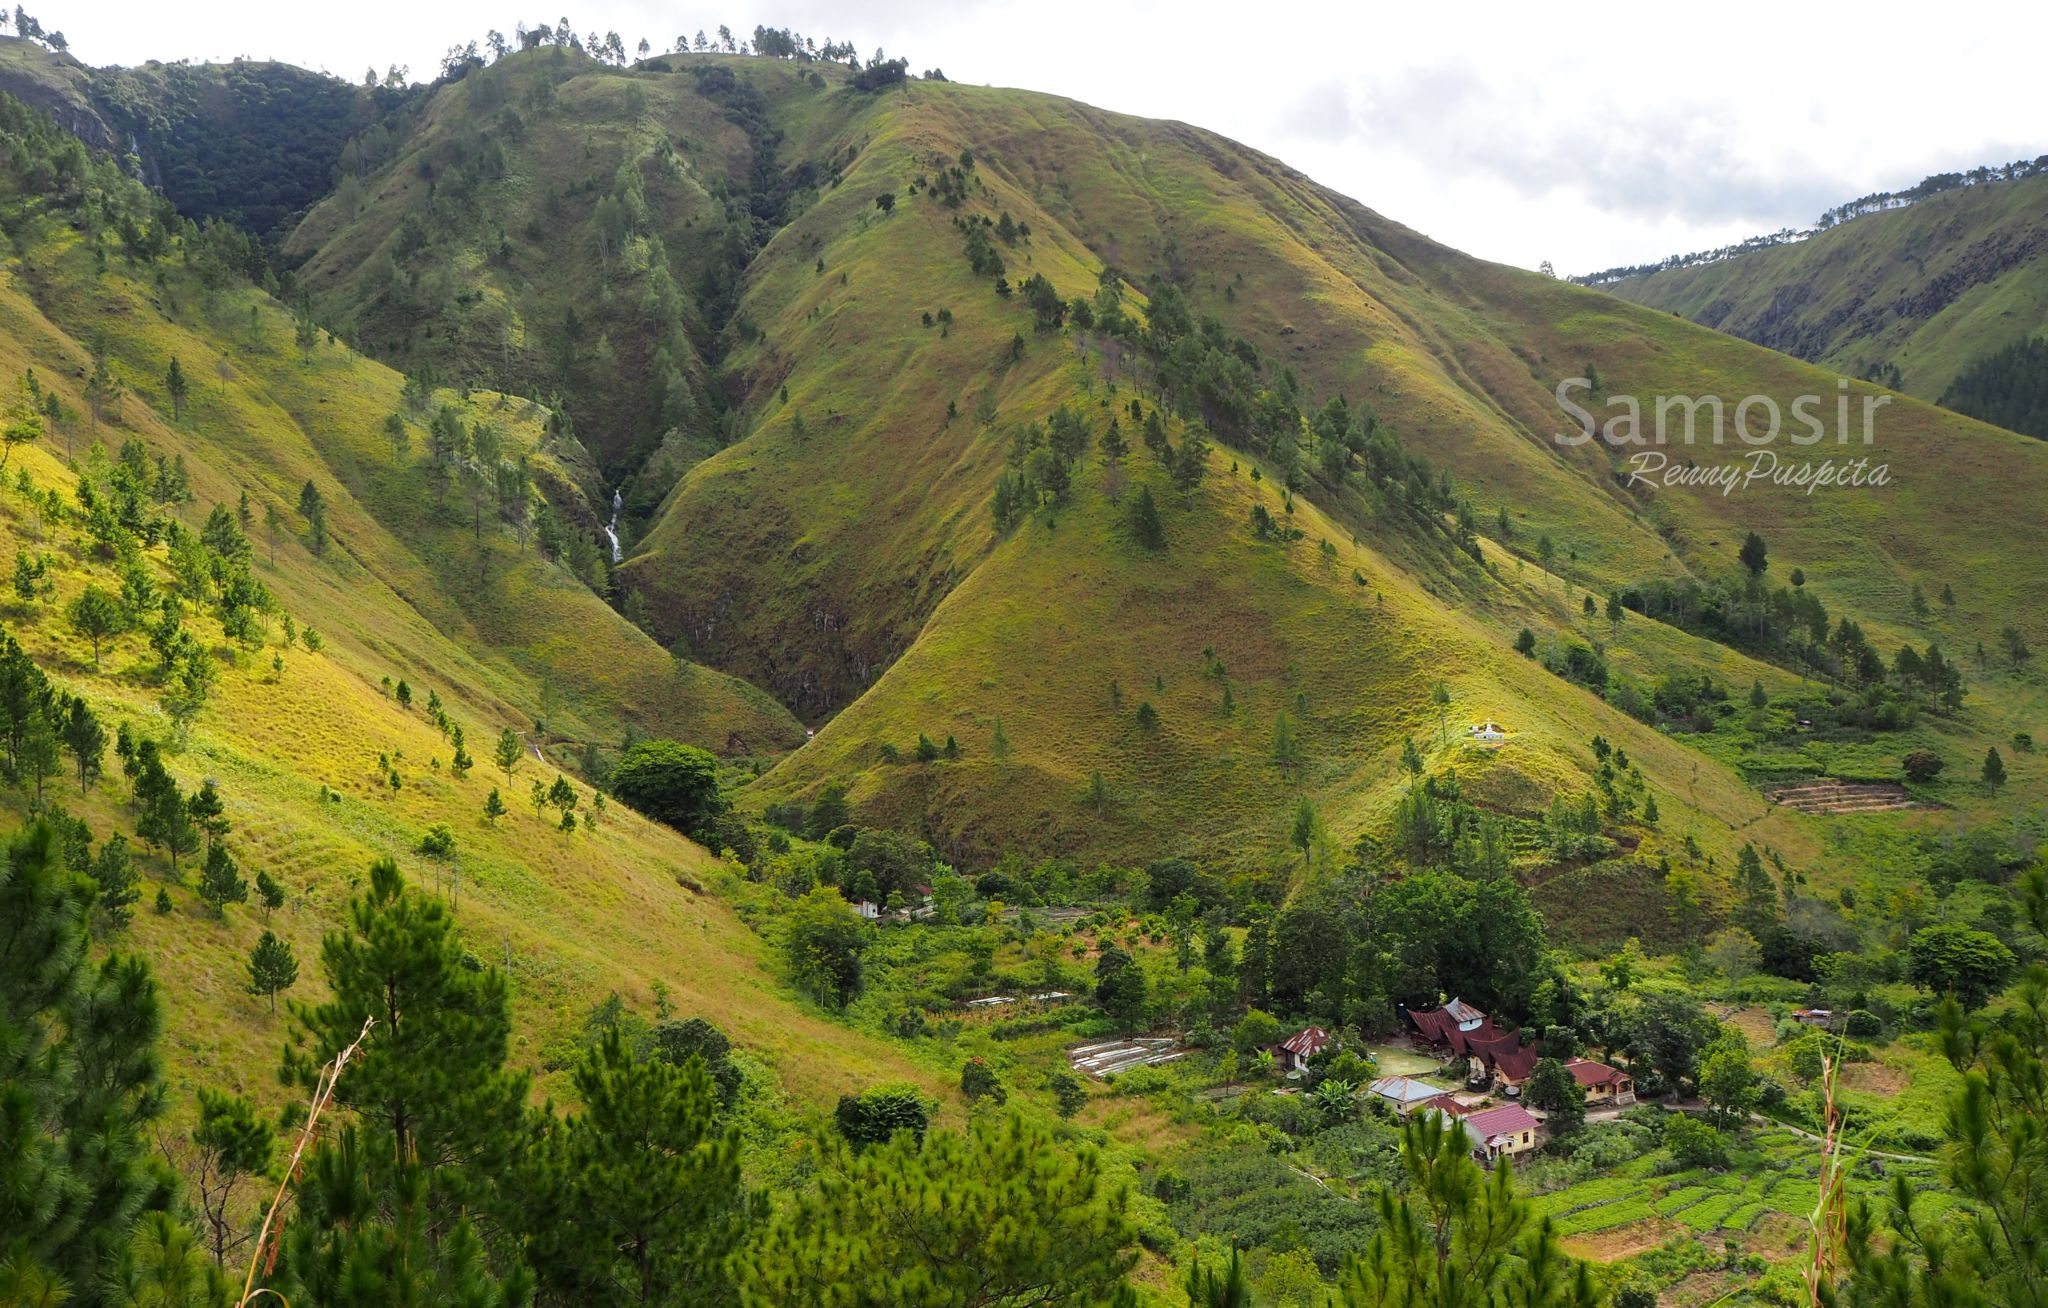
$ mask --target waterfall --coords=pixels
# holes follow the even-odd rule
[[[611,519],[604,529],[610,543],[611,551],[611,561],[615,564],[622,562],[622,551],[617,531],[617,525],[622,506],[622,492],[616,488],[613,495]]]

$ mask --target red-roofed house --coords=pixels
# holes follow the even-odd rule
[[[1616,1105],[1628,1105],[1636,1102],[1632,1078],[1625,1072],[1600,1062],[1582,1058],[1573,1058],[1566,1063],[1566,1068],[1584,1091],[1589,1106]]]
[[[1416,1105],[1416,1111],[1433,1110],[1453,1119],[1461,1118],[1472,1112],[1471,1108],[1461,1103],[1450,1094],[1444,1093],[1434,1096]]]
[[[1529,1112],[1517,1103],[1473,1113],[1458,1120],[1473,1144],[1474,1153],[1489,1163],[1503,1157],[1534,1149],[1539,1123]]]
[[[1309,1059],[1331,1046],[1333,1040],[1328,1033],[1320,1027],[1311,1026],[1303,1029],[1275,1047],[1276,1060],[1283,1071],[1294,1071],[1304,1069]]]
[[[1517,1093],[1533,1071],[1541,1056],[1540,1044],[1532,1043],[1496,1053],[1490,1058],[1496,1081],[1510,1094]]]
[[[1488,1015],[1458,998],[1455,998],[1443,1006],[1443,1011],[1453,1019],[1463,1030],[1472,1031],[1486,1022]]]
[[[1447,1049],[1451,1055],[1464,1057],[1470,1054],[1469,1045],[1473,1039],[1491,1037],[1496,1033],[1489,1016],[1459,999],[1454,999],[1440,1009],[1421,1011],[1407,1010],[1407,1015],[1414,1028],[1417,1042],[1439,1052]]]

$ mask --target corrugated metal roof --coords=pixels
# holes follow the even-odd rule
[[[1386,1076],[1373,1081],[1367,1088],[1373,1093],[1405,1104],[1422,1102],[1444,1093],[1440,1087],[1406,1076]]]
[[[1320,1027],[1311,1026],[1303,1029],[1283,1042],[1280,1047],[1300,1057],[1309,1057],[1328,1047],[1331,1042],[1330,1035]]]

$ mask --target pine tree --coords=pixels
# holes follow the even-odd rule
[[[117,598],[97,586],[89,585],[67,609],[67,617],[72,630],[91,644],[94,669],[100,668],[102,644],[126,628],[126,613]]]
[[[270,876],[267,871],[259,870],[254,881],[258,900],[264,910],[264,919],[267,925],[272,912],[283,906],[286,901],[286,892],[283,886]]]
[[[483,812],[488,824],[495,826],[497,819],[506,815],[507,809],[497,788],[493,788],[484,802]]]
[[[409,890],[391,859],[372,864],[368,893],[352,900],[346,930],[328,933],[321,947],[321,969],[332,996],[323,1004],[294,1006],[295,1040],[285,1053],[284,1072],[288,1082],[311,1088],[323,1058],[357,1039],[365,1015],[376,1018],[375,1034],[341,1080],[336,1102],[355,1111],[364,1126],[363,1148],[376,1154],[381,1181],[396,1181],[391,1168],[414,1163],[426,1168],[435,1206],[470,1178],[469,1167],[502,1146],[524,1100],[525,1080],[504,1068],[511,1021],[505,979],[495,968],[472,969],[453,933],[453,920],[440,900]]]
[[[701,1060],[682,1063],[636,1058],[614,1026],[574,1069],[573,1080],[583,1112],[557,1124],[528,1166],[530,1191],[521,1206],[527,1256],[548,1302],[719,1305],[733,1301],[727,1261],[743,1244],[751,1209],[740,1179],[738,1129],[717,1123],[717,1096]]]
[[[2006,778],[2005,768],[1999,751],[1995,746],[1988,749],[1982,768],[1982,780],[1993,788],[2002,786]]]
[[[266,929],[252,950],[247,966],[250,993],[268,997],[273,1015],[276,1011],[276,996],[280,992],[291,987],[297,979],[298,965],[291,945]]]
[[[90,873],[99,890],[98,905],[109,926],[116,930],[125,928],[133,919],[133,906],[139,901],[138,876],[126,836],[115,832],[104,841],[93,860]]]
[[[17,1276],[63,1281],[80,1302],[98,1302],[110,1268],[115,1267],[125,1234],[144,1210],[168,1199],[151,1167],[149,1133],[163,1106],[154,1042],[163,1025],[158,994],[146,964],[116,953],[95,964],[89,954],[86,924],[94,893],[92,883],[66,870],[54,826],[39,821],[17,834],[6,852],[7,868],[0,880],[0,1099],[9,1106],[0,1115],[0,1220]]]
[[[1251,1008],[1262,1009],[1270,1002],[1273,961],[1273,934],[1270,913],[1262,907],[1254,907],[1248,915],[1238,974],[1239,999]]]
[[[1381,1194],[1379,1227],[1362,1255],[1352,1254],[1339,1280],[1337,1302],[1345,1308],[1461,1308],[1477,1302],[1542,1305],[1548,1308],[1592,1308],[1601,1301],[1586,1265],[1563,1254],[1551,1218],[1532,1219],[1527,1204],[1514,1195],[1512,1163],[1503,1159],[1489,1175],[1470,1158],[1468,1134],[1460,1122],[1441,1114],[1419,1113],[1402,1125],[1402,1154],[1409,1185],[1402,1191],[1387,1190]]]
[[[189,384],[184,370],[179,359],[175,355],[170,358],[165,380],[166,393],[172,404],[174,422],[182,420],[183,410],[189,391]]]
[[[509,726],[501,731],[494,749],[494,761],[508,780],[521,760],[522,747],[518,737]]]
[[[137,746],[137,768],[133,794],[138,813],[136,832],[151,847],[164,849],[169,856],[172,873],[176,877],[179,857],[199,849],[199,830],[193,822],[184,798],[162,764],[157,743],[146,739]]]
[[[1292,824],[1290,843],[1303,853],[1305,871],[1308,867],[1314,847],[1321,832],[1321,822],[1314,808],[1306,796],[1299,800]]]
[[[1149,485],[1140,487],[1136,496],[1132,497],[1126,516],[1126,523],[1132,539],[1146,549],[1156,551],[1164,548],[1166,544],[1163,522]]]
[[[1276,715],[1273,737],[1272,756],[1274,762],[1284,770],[1293,768],[1301,761],[1302,751],[1289,716],[1284,710]]]
[[[200,1116],[191,1138],[196,1151],[189,1170],[192,1187],[207,1228],[215,1263],[222,1264],[227,1254],[252,1237],[237,1219],[233,1202],[235,1192],[242,1181],[266,1171],[273,1144],[273,1131],[247,1100],[202,1088],[198,1093]]]
[[[1420,777],[1424,767],[1424,761],[1411,737],[1404,737],[1401,758],[1401,766],[1413,777]]]
[[[230,826],[225,815],[225,806],[214,781],[208,779],[203,781],[199,789],[192,794],[187,805],[192,822],[205,837],[209,846],[216,844],[229,832]]]
[[[1111,1184],[1099,1155],[1092,1146],[1058,1143],[1014,1113],[980,1116],[962,1133],[897,1134],[888,1142],[857,1151],[841,1139],[821,1138],[819,1186],[784,1205],[767,1231],[740,1259],[740,1303],[751,1308],[818,1308],[847,1302],[846,1287],[889,1287],[888,1302],[930,1304],[1107,1304],[1135,1259],[1127,1190]]]
[[[316,556],[325,556],[328,539],[326,520],[326,506],[324,497],[315,484],[309,479],[302,488],[298,503],[298,509],[308,526],[307,544],[310,551]]]
[[[212,907],[217,918],[225,920],[225,906],[232,903],[246,903],[248,896],[248,886],[232,857],[228,854],[225,844],[216,842],[209,847],[201,872],[199,890],[200,898]]]
[[[73,697],[61,731],[64,746],[74,757],[81,791],[88,791],[100,778],[107,737],[104,727],[82,698]]]
[[[1202,1267],[1198,1261],[1190,1270],[1185,1286],[1191,1308],[1254,1308],[1250,1288],[1246,1281],[1238,1250],[1233,1247],[1228,1265],[1220,1278],[1214,1269]]]

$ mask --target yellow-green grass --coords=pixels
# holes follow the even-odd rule
[[[29,365],[81,415],[82,335],[98,335],[132,390],[106,440],[138,435],[156,452],[184,454],[198,501],[177,510],[189,527],[247,486],[257,506],[257,572],[299,624],[323,632],[324,650],[282,649],[276,623],[259,650],[237,650],[207,616],[187,619],[219,663],[219,685],[170,769],[188,787],[214,777],[227,801],[231,846],[247,877],[268,870],[292,895],[270,925],[296,946],[302,967],[294,998],[319,997],[318,938],[337,925],[374,857],[395,856],[419,886],[459,896],[464,943],[483,960],[511,964],[517,1060],[526,1065],[578,1029],[588,1009],[615,990],[644,1012],[659,981],[680,1012],[707,1015],[764,1058],[791,1092],[811,1104],[880,1079],[931,1080],[888,1048],[799,1005],[774,977],[766,945],[699,886],[721,875],[717,861],[679,835],[612,805],[593,831],[561,832],[524,802],[530,781],[557,774],[527,757],[507,779],[487,759],[500,726],[526,727],[541,695],[522,648],[468,597],[441,593],[436,550],[469,567],[466,528],[416,523],[390,506],[406,497],[365,485],[374,423],[396,400],[396,378],[323,344],[309,366],[283,354],[267,360],[214,333],[196,311],[169,321],[125,277],[77,278],[75,255],[56,243],[29,250],[0,296],[0,371],[14,377]],[[176,1085],[227,1084],[275,1101],[273,1069],[284,1026],[243,990],[243,967],[263,914],[243,905],[218,923],[197,899],[189,863],[165,918],[150,906],[168,869],[152,856],[136,918],[125,940],[155,964],[166,988],[167,1052]],[[98,667],[61,614],[88,583],[117,586],[110,564],[89,554],[76,525],[43,522],[10,487],[0,502],[0,553],[22,548],[53,556],[53,598],[6,605],[5,626],[62,686],[85,695],[109,721],[168,738],[150,654],[137,633],[108,641]],[[636,667],[676,678],[670,659],[597,601],[503,539],[492,567],[521,586],[506,601],[533,641],[558,640],[589,663],[555,668],[565,718],[608,734],[622,728],[605,677],[631,705]],[[290,506],[305,475],[324,486],[336,545],[321,559],[290,538],[270,563],[260,507],[274,497]],[[86,794],[60,776],[48,791],[101,834],[133,828],[116,777]],[[159,363],[174,351],[190,363],[195,395],[183,424],[170,425],[148,405]],[[14,452],[8,471],[71,496],[61,432]],[[450,746],[422,709],[429,688],[439,691],[481,764],[465,781],[452,777]],[[642,690],[648,728],[687,728],[685,691]],[[721,723],[775,724],[758,697],[729,690],[709,700]],[[414,853],[421,834],[443,822],[455,832],[459,853],[452,870]],[[514,812],[493,826],[482,818],[483,797],[496,785]],[[25,264],[56,313],[53,322],[21,290]],[[399,675],[417,688],[409,713],[380,684]],[[274,341],[289,331],[281,313],[259,309]],[[395,793],[380,779],[383,754],[403,779]],[[300,426],[294,405],[340,418]],[[9,793],[9,826],[27,816],[19,792]],[[695,669],[692,680],[723,688],[731,680]],[[395,513],[396,533],[370,507]]]
[[[382,423],[400,407],[398,376],[323,340],[307,359],[292,345],[290,317],[256,292],[222,293],[210,309],[198,287],[176,276],[158,294],[117,273],[94,279],[85,252],[60,236],[33,252],[45,284],[42,307],[17,294],[0,298],[0,314],[23,354],[10,373],[34,362],[80,415],[86,409],[77,391],[88,360],[78,341],[97,340],[130,393],[121,406],[121,427],[101,423],[97,435],[108,447],[136,435],[156,453],[186,455],[200,508],[250,495],[258,555],[269,565],[265,511],[276,507],[289,525],[270,582],[290,609],[331,637],[386,665],[381,674],[457,689],[459,709],[525,731],[553,704],[553,737],[615,743],[627,724],[723,750],[732,740],[769,752],[795,740],[796,726],[778,706],[741,682],[673,659],[576,580],[487,519],[479,537],[459,480],[452,477],[445,504],[431,487],[422,431],[414,425],[405,466],[396,466]],[[475,395],[467,416],[501,424],[513,450],[535,448],[539,415],[493,396]],[[333,544],[319,561],[306,553],[296,501],[308,479],[324,492]],[[174,354],[193,380],[182,423],[165,422],[162,377]],[[83,420],[73,423],[69,443],[81,454],[94,435]],[[535,456],[542,471],[553,465],[553,449],[542,445]]]
[[[1737,746],[1692,748],[1626,721],[1512,653],[1516,630],[1604,643],[1615,666],[1641,682],[1681,668],[1708,671],[1739,694],[1759,678],[1774,697],[1800,689],[1798,678],[1634,616],[1615,632],[1575,610],[1579,593],[1656,577],[1727,575],[1745,530],[1769,537],[1776,579],[1798,565],[1833,612],[1855,617],[1887,653],[1905,640],[1966,652],[2015,619],[2031,630],[2047,585],[2012,548],[2048,451],[1905,400],[1880,413],[1878,456],[1890,460],[1895,484],[1880,491],[1625,492],[1601,446],[1560,447],[1555,381],[1594,363],[1610,393],[1834,394],[1833,375],[1608,296],[1466,258],[1317,185],[1275,160],[1182,124],[1147,122],[1032,93],[924,81],[867,97],[774,61],[718,60],[757,89],[783,141],[779,165],[828,164],[834,180],[793,198],[790,220],[749,265],[725,364],[739,439],[687,470],[623,571],[659,640],[764,687],[823,728],[817,742],[768,777],[759,798],[809,794],[830,777],[852,780],[865,818],[918,825],[954,854],[981,858],[1006,848],[1132,859],[1185,850],[1241,865],[1282,860],[1295,797],[1311,797],[1339,842],[1382,822],[1401,786],[1393,763],[1403,735],[1434,738],[1429,684],[1450,681],[1460,717],[1498,716],[1516,732],[1502,752],[1437,751],[1504,808],[1584,787],[1596,730],[1641,759],[1667,817],[1638,856],[1648,864],[1685,833],[1718,854],[1755,839],[1801,861],[1827,862],[1826,823],[1769,807],[1740,772]],[[1251,459],[1220,449],[1195,507],[1167,509],[1174,548],[1153,560],[1116,538],[1096,459],[1083,464],[1075,505],[997,542],[987,504],[1015,429],[1071,400],[1102,426],[1105,400],[1155,399],[1139,360],[1111,367],[1074,337],[1033,334],[1026,309],[968,270],[953,212],[908,188],[969,149],[977,160],[962,217],[1010,214],[1033,234],[1002,252],[1012,284],[1042,273],[1066,296],[1091,294],[1106,264],[1141,282],[1175,271],[1196,313],[1213,314],[1299,378],[1304,406],[1338,391],[1372,407],[1409,447],[1450,468],[1484,524],[1509,509],[1518,550],[1552,535],[1559,577],[1488,547],[1489,576],[1352,491],[1298,494],[1294,521],[1313,524],[1290,563],[1248,539]],[[560,307],[534,277],[524,223],[547,192],[606,178],[629,158],[656,184],[655,127],[674,140],[684,180],[736,176],[745,142],[687,72],[605,70],[572,57],[525,56],[492,69],[506,103],[559,78],[555,107],[530,118],[497,193],[514,253],[508,269],[472,240],[444,273],[532,330]],[[349,201],[322,206],[294,239],[329,304],[361,304],[370,257],[424,201],[421,160],[448,166],[493,112],[468,82],[438,95],[404,154]],[[2027,762],[2000,795],[1959,779],[2045,707],[2038,677],[1973,670],[1969,709],[1897,740],[1939,745],[1952,767],[1938,797],[1974,822],[2040,790]],[[633,330],[623,290],[607,305],[583,208],[536,217],[597,323]],[[1290,776],[1267,763],[1274,713],[1306,691],[1303,767]],[[918,732],[958,735],[967,757],[931,768],[880,765],[875,743],[909,749]],[[1230,674],[1237,715],[1224,721],[1199,653],[1213,645]],[[1132,742],[1127,717],[1151,696],[1167,722],[1148,753]],[[1933,595],[1954,583],[1959,607],[1928,622],[1910,613],[1912,584]],[[696,221],[702,196],[681,182],[655,228]],[[1079,803],[1098,767],[1113,798],[1105,815]],[[1000,767],[986,753],[999,714],[1015,750]],[[1314,551],[1321,538],[1340,548],[1326,569]],[[700,254],[669,241],[686,273]]]
[[[1967,599],[1947,632],[1901,621],[1912,575],[1860,549],[1899,509],[1891,501],[1638,505],[1614,491],[1605,455],[1553,445],[1549,367],[1597,347],[1608,378],[1832,389],[1832,378],[1714,334],[1445,252],[1227,143],[1023,93],[919,85],[875,111],[846,181],[779,235],[759,264],[746,309],[768,338],[734,356],[755,386],[752,436],[695,468],[626,570],[663,631],[777,689],[808,712],[892,669],[761,788],[768,795],[808,793],[829,777],[853,777],[868,817],[917,825],[963,856],[1011,845],[1133,859],[1179,847],[1242,863],[1277,857],[1296,794],[1312,797],[1340,838],[1366,830],[1391,807],[1400,735],[1433,736],[1426,691],[1437,675],[1451,679],[1463,715],[1520,719],[1512,746],[1461,763],[1536,779],[1511,790],[1582,789],[1594,731],[1625,742],[1663,796],[1686,795],[1663,831],[1696,835],[1711,850],[1757,839],[1795,858],[1822,854],[1815,821],[1770,806],[1727,769],[1617,716],[1509,652],[1518,626],[1609,644],[1617,667],[1642,680],[1690,666],[1742,690],[1759,678],[1774,696],[1800,688],[1797,677],[1633,616],[1617,632],[1583,621],[1564,582],[1489,548],[1498,579],[1475,576],[1342,502],[1328,519],[1297,496],[1306,586],[1274,585],[1279,552],[1248,540],[1249,485],[1225,495],[1223,469],[1252,461],[1221,450],[1195,513],[1169,511],[1175,546],[1159,561],[1117,539],[1094,459],[1082,468],[1076,505],[996,546],[985,503],[1014,428],[1071,399],[1099,426],[1135,392],[1108,389],[1097,360],[1042,336],[966,268],[950,211],[918,198],[881,217],[867,198],[971,147],[980,181],[967,213],[1009,212],[1032,225],[1031,240],[1004,252],[1014,280],[1042,271],[1066,293],[1085,293],[1110,254],[1142,262],[1115,232],[1168,233],[1194,250],[1195,296],[1318,384],[1365,393],[1412,445],[1452,464],[1483,505],[1514,508],[1520,545],[1553,532],[1580,586],[1731,568],[1736,526],[1754,509],[1784,569],[1802,563],[1830,606],[1856,615],[1879,641],[1996,639]],[[2016,496],[2036,455],[2010,439],[1917,405],[1900,411],[1901,470],[1924,485],[1939,446],[1964,484]],[[1931,724],[1961,761],[2020,728],[2039,692],[1997,678],[1960,722]],[[1291,777],[1268,764],[1273,713],[1307,690],[1306,768]],[[879,742],[907,751],[919,733],[959,736],[967,758],[929,768],[879,766]],[[1157,698],[1168,728],[1148,752],[1135,750],[1128,716],[1143,698]],[[1230,672],[1238,716],[1226,724],[1199,651],[1212,645]],[[1354,565],[1391,610],[1383,644],[1357,609]],[[1923,534],[1953,541],[1961,506],[1939,505]],[[1113,798],[1106,815],[1081,802],[1098,767]],[[1000,765],[987,752],[998,715],[1016,753]],[[1991,812],[2002,799],[1959,788],[1954,802]],[[1206,150],[1227,153],[1228,167],[1173,166]],[[968,417],[985,392],[998,402],[989,429]],[[1026,356],[1006,367],[995,358],[1021,329]],[[919,322],[940,306],[954,315],[943,333]],[[1319,539],[1341,547],[1328,568],[1315,561]],[[1358,239],[1361,232],[1396,248],[1392,260]]]

